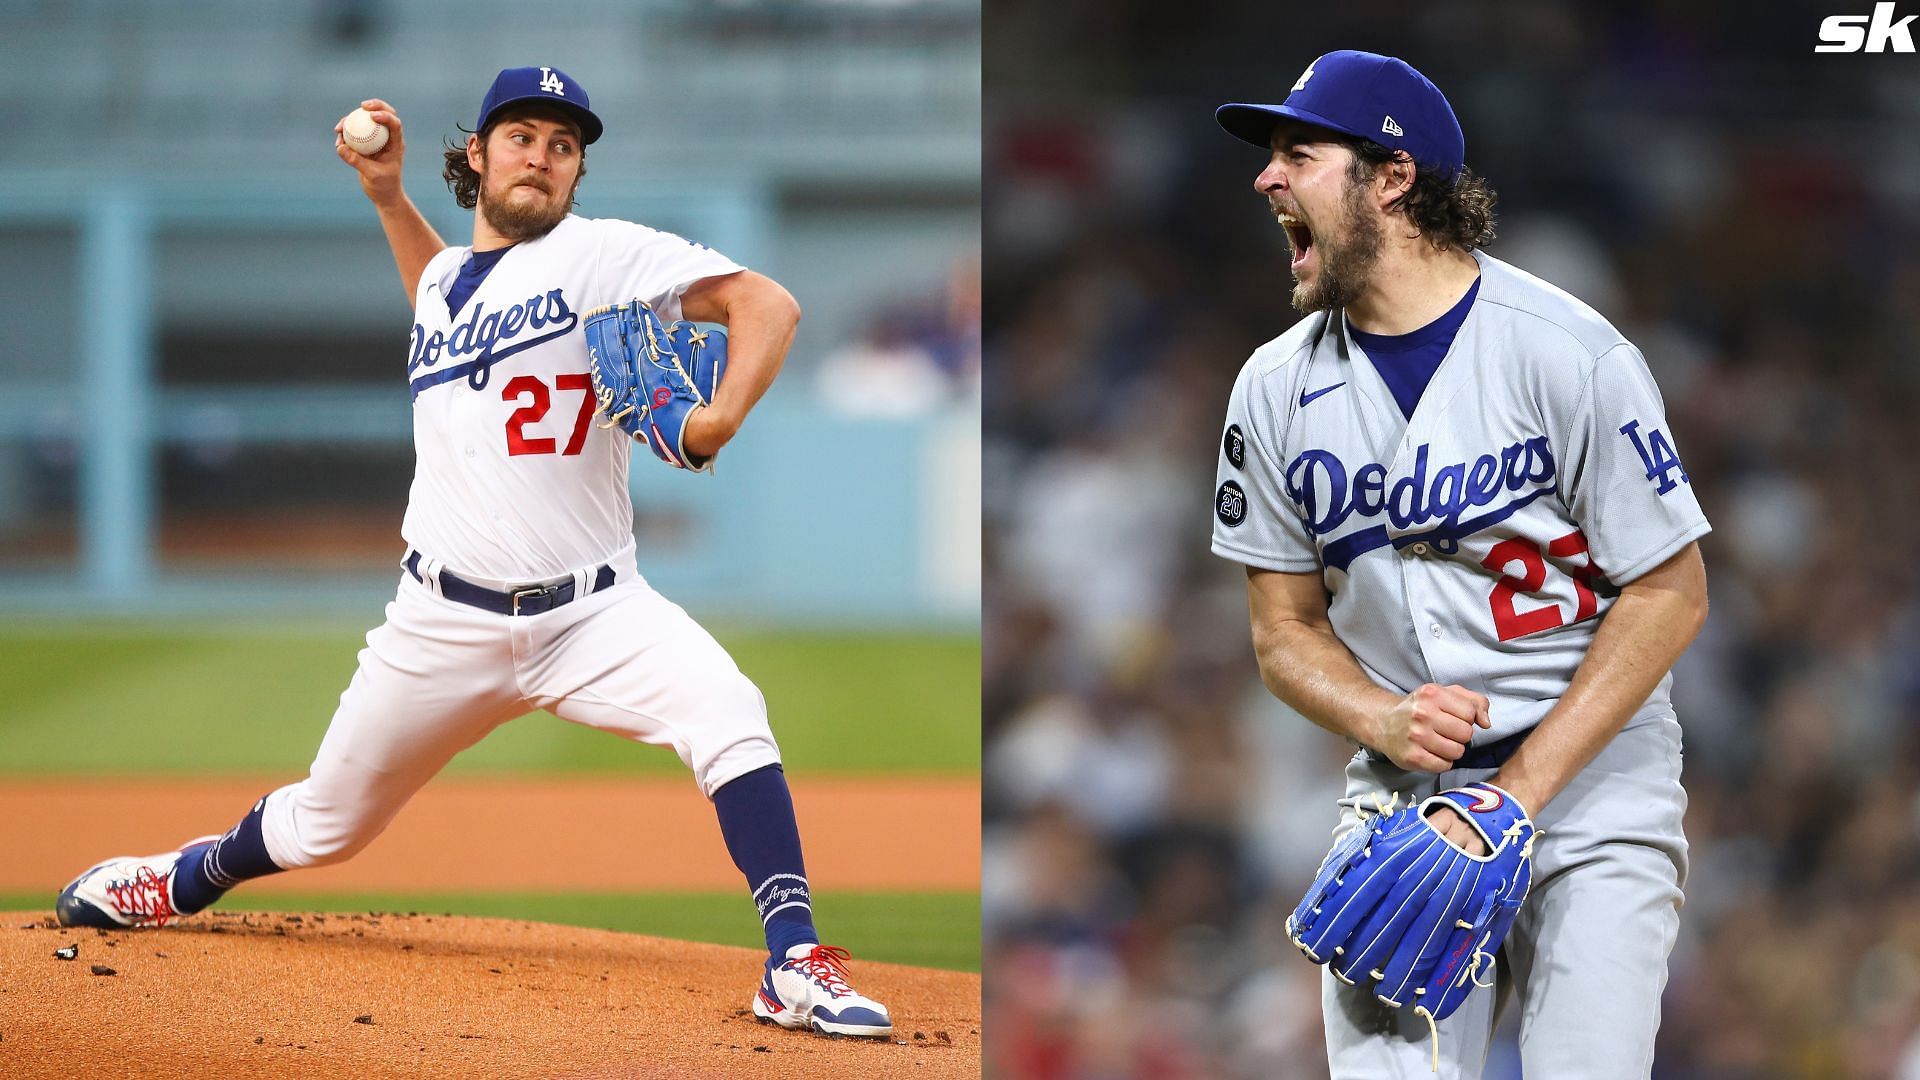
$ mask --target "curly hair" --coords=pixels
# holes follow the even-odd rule
[[[476,207],[481,184],[481,176],[468,162],[466,144],[446,140],[444,152],[443,178],[459,207],[469,211]],[[456,124],[457,129],[466,134],[479,136],[483,154],[490,131],[511,117],[503,114],[478,132],[473,132]],[[586,153],[583,145],[580,152],[580,165],[576,183],[586,175]]]
[[[1455,248],[1466,251],[1484,247],[1494,239],[1496,193],[1483,178],[1464,167],[1453,180],[1416,168],[1413,186],[1392,203],[1437,250]],[[1354,156],[1350,165],[1350,180],[1356,184],[1368,182],[1375,176],[1379,167],[1397,160],[1401,153],[1369,139],[1359,139],[1348,142]]]
[[[457,144],[449,139],[445,142],[443,177],[458,206],[467,210],[475,209],[482,176],[469,163],[467,149],[465,143]],[[493,125],[480,132],[483,152],[487,133]],[[470,134],[475,134],[460,126],[460,131]]]

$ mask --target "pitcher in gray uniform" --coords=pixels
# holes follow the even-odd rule
[[[1405,800],[1484,779],[1512,794],[1539,825],[1532,889],[1504,945],[1494,990],[1477,992],[1437,1030],[1442,1076],[1479,1076],[1498,1006],[1518,1005],[1525,1074],[1543,1078],[1648,1077],[1687,866],[1679,725],[1669,700],[1670,668],[1704,622],[1708,602],[1698,539],[1709,532],[1642,354],[1582,301],[1479,250],[1492,236],[1493,191],[1464,165],[1464,137],[1448,101],[1430,81],[1397,58],[1337,51],[1313,62],[1281,105],[1228,104],[1216,116],[1225,130],[1271,154],[1254,184],[1289,237],[1299,323],[1252,354],[1232,391],[1217,480],[1212,550],[1247,567],[1254,648],[1266,687],[1311,721],[1356,743],[1336,834],[1360,821],[1356,807],[1396,793]],[[1322,1007],[1334,1077],[1431,1076],[1427,1024],[1325,974]],[[1443,808],[1427,820],[1457,846],[1483,854],[1480,837]]]

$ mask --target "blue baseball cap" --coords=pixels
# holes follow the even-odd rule
[[[492,118],[502,110],[511,106],[536,102],[559,107],[574,117],[580,125],[583,144],[592,144],[603,132],[602,122],[591,110],[585,89],[559,69],[547,67],[523,67],[502,70],[494,81],[482,102],[479,120],[474,131],[484,131]]]
[[[1447,99],[1429,79],[1400,59],[1362,51],[1344,50],[1324,54],[1307,67],[1282,105],[1234,103],[1217,108],[1216,121],[1233,136],[1267,150],[1275,123],[1289,118],[1406,151],[1417,164],[1451,180],[1464,166],[1464,133]]]

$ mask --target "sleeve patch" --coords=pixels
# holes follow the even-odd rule
[[[1236,424],[1230,424],[1226,430],[1223,442],[1223,452],[1228,462],[1237,469],[1244,468],[1245,450],[1245,439],[1241,428]]]
[[[1619,432],[1630,440],[1645,468],[1646,479],[1657,484],[1656,494],[1664,495],[1675,488],[1679,482],[1690,483],[1690,478],[1667,436],[1659,428],[1648,428],[1643,439],[1639,420],[1635,419],[1619,428]]]
[[[1238,483],[1228,480],[1221,485],[1216,496],[1216,513],[1220,521],[1229,527],[1237,527],[1244,522],[1247,512],[1247,504],[1244,492]]]

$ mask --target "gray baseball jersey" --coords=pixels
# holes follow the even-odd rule
[[[1458,684],[1488,695],[1493,728],[1475,740],[1489,742],[1536,725],[1565,692],[1619,586],[1631,582],[1710,530],[1669,432],[1659,392],[1640,353],[1604,319],[1576,298],[1498,259],[1476,252],[1482,275],[1478,297],[1409,420],[1338,315],[1319,312],[1254,352],[1231,395],[1216,488],[1213,551],[1226,558],[1275,572],[1321,572],[1329,594],[1333,631],[1378,685],[1405,693],[1424,683]],[[1670,714],[1667,676],[1635,717]]]

